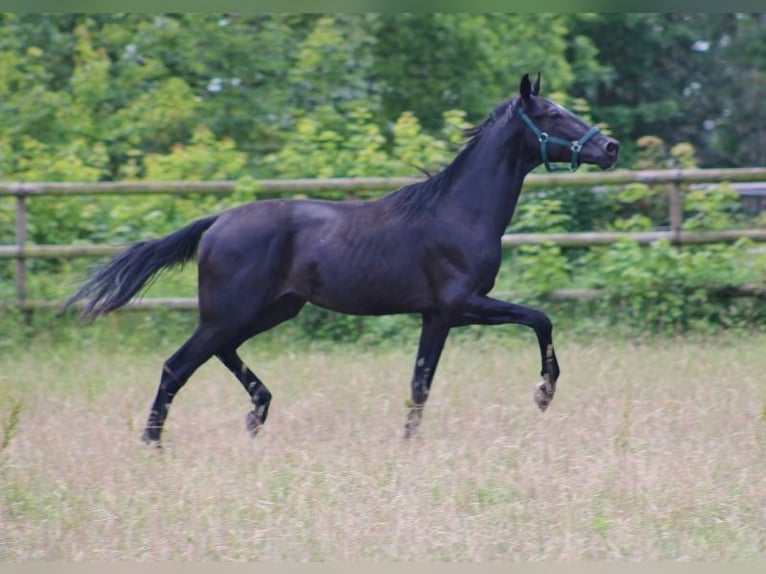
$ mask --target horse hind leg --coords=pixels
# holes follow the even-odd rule
[[[159,385],[154,401],[151,407],[147,422],[141,439],[148,444],[159,446],[164,424],[168,414],[169,408],[175,396],[198,367],[212,357],[221,340],[221,334],[216,330],[203,326],[199,326],[189,339],[164,363]]]
[[[192,336],[165,362],[159,386],[142,436],[143,442],[159,446],[164,424],[174,397],[197,369],[215,354],[232,371],[251,396],[254,406],[247,418],[247,428],[254,437],[266,419],[272,394],[242,361],[236,353],[236,349],[242,342],[295,316],[306,303],[303,299],[286,295],[261,311],[257,320],[242,322],[220,321],[215,324],[202,322]],[[234,339],[232,333],[240,333],[239,337]]]
[[[217,354],[219,359],[232,373],[238,379],[250,396],[254,409],[248,413],[246,420],[246,427],[251,436],[254,438],[268,417],[268,411],[272,397],[271,392],[241,359],[235,350],[228,350]]]
[[[241,359],[236,351],[240,344],[257,334],[272,328],[296,316],[305,304],[305,300],[295,296],[284,296],[273,303],[259,313],[259,318],[245,331],[245,335],[240,338],[238,343],[215,354],[219,359],[240,382],[250,396],[253,404],[253,410],[248,413],[246,419],[246,427],[251,436],[255,437],[267,419],[269,408],[272,398],[272,394],[266,386]]]

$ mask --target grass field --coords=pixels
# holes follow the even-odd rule
[[[243,420],[250,404],[240,386],[216,360],[204,365],[177,397],[167,422],[163,453],[145,448],[138,439],[164,359],[181,340],[165,336],[158,345],[123,346],[118,336],[61,343],[43,336],[21,348],[6,344],[0,357],[0,416],[3,424],[0,460],[0,558],[4,560],[468,560],[564,561],[583,560],[765,560],[766,552],[766,336],[636,342],[571,340],[559,332],[558,350],[563,372],[553,405],[542,415],[531,400],[539,368],[533,335],[508,328],[506,344],[501,336],[482,341],[464,337],[447,344],[418,439],[405,443],[402,432],[415,344],[373,346],[247,345],[241,354],[275,393],[269,420],[255,441],[246,434]]]

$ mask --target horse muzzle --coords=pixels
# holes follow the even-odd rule
[[[620,145],[619,141],[608,136],[604,136],[593,141],[593,143],[598,145],[600,152],[599,158],[595,162],[601,169],[605,170],[614,166],[617,162],[619,155],[619,151]]]

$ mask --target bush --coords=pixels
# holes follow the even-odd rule
[[[755,280],[760,272],[744,264],[749,258],[750,241],[743,240],[731,245],[716,244],[699,247],[676,248],[668,240],[658,240],[645,248],[630,240],[623,240],[607,248],[595,249],[587,259],[590,270],[590,286],[606,290],[606,301],[611,307],[610,314],[648,329],[667,330],[684,330],[706,324],[725,324],[727,320],[727,302],[720,300],[715,296],[726,288]]]

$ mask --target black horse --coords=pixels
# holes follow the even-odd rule
[[[162,238],[135,243],[102,267],[64,304],[64,308],[84,299],[83,316],[104,315],[128,303],[159,270],[198,258],[199,323],[191,337],[166,361],[142,439],[157,445],[173,398],[197,368],[215,355],[235,376],[249,393],[254,407],[245,420],[253,436],[266,420],[272,395],[262,381],[245,365],[236,352],[244,341],[296,316],[306,302],[342,313],[362,315],[421,314],[422,328],[411,386],[411,400],[404,433],[409,438],[418,427],[443,346],[451,328],[473,324],[522,324],[534,329],[540,347],[543,380],[536,386],[535,401],[543,411],[552,399],[560,371],[553,348],[551,321],[542,311],[488,297],[501,263],[501,238],[514,212],[525,175],[541,163],[569,162],[571,171],[584,162],[606,169],[616,164],[619,142],[590,127],[565,108],[539,96],[540,76],[533,86],[527,74],[520,81],[520,94],[498,105],[481,124],[469,132],[471,139],[450,165],[429,178],[370,201],[268,200],[252,202],[200,220]]]

